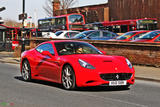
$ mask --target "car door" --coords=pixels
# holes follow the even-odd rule
[[[37,66],[38,66],[38,75],[44,78],[49,79],[54,81],[58,81],[59,77],[59,65],[57,63],[56,59],[54,55],[54,50],[52,44],[48,43],[44,44],[43,44],[36,48],[37,52],[38,50],[39,55],[37,55],[38,59],[40,59]],[[52,56],[47,55],[43,55],[44,50],[45,51],[48,51]]]

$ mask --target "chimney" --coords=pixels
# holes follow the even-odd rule
[[[53,16],[54,16],[58,15],[56,13],[57,10],[60,10],[60,1],[58,0],[53,0],[52,4],[53,2]]]

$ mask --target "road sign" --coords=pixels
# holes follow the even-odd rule
[[[27,19],[27,13],[23,13],[25,14],[20,14],[19,16],[19,20],[22,20]]]

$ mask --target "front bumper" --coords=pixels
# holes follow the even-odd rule
[[[110,81],[126,81],[126,85],[130,85],[134,84],[135,80],[135,73],[134,69],[130,69],[129,73],[123,72],[116,73],[114,72],[115,73],[110,72],[106,73],[102,72],[97,72],[96,70],[84,69],[79,69],[76,73],[76,83],[78,87],[96,86],[111,86],[109,85]],[[106,77],[101,75],[107,75],[108,74],[111,76],[104,78]],[[114,85],[117,86],[122,86],[120,85]]]

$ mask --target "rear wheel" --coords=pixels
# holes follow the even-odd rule
[[[66,65],[66,67],[65,65],[62,71],[62,84],[65,89],[70,90],[75,89],[76,85],[75,74],[71,66],[70,65]]]
[[[21,72],[23,80],[26,81],[31,81],[31,70],[30,65],[28,61],[29,60],[25,60],[24,62],[23,60],[22,67],[22,72]]]

